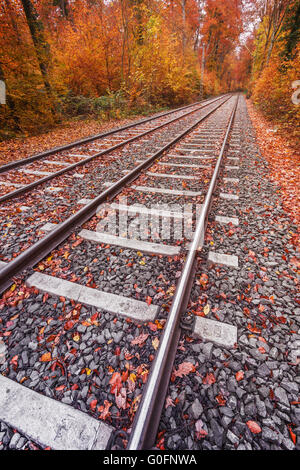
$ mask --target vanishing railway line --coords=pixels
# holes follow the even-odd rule
[[[20,160],[3,165],[0,169],[2,176],[0,182],[2,193],[0,200],[1,203],[17,197],[51,180],[81,167],[99,157],[103,157],[109,154],[115,150],[119,149],[130,143],[140,139],[202,109],[218,100],[223,98],[219,98],[208,100],[171,111],[166,112],[150,118],[113,130],[60,147]],[[74,172],[69,175],[72,178],[83,178],[85,173],[78,173]],[[71,149],[76,149],[76,153],[68,153]],[[169,119],[169,115],[173,115],[172,119]],[[47,159],[51,156],[51,160]]]
[[[174,129],[158,143],[159,150],[136,151],[132,163],[106,174],[102,192],[77,193],[77,200],[69,199],[69,207],[79,202],[80,209],[67,217],[64,211],[58,223],[49,223],[42,238],[3,260],[0,272],[0,289],[3,294],[1,308],[8,325],[1,336],[8,351],[11,346],[13,356],[10,361],[0,363],[0,386],[7,394],[7,402],[0,401],[0,418],[40,445],[55,448],[101,449],[125,446],[129,450],[150,449],[161,440],[161,423],[166,421],[166,409],[175,406],[169,390],[179,349],[183,351],[182,337],[187,336],[219,344],[231,350],[236,347],[237,329],[235,324],[218,322],[193,314],[195,308],[193,289],[198,285],[205,286],[207,281],[201,277],[201,263],[206,262],[238,270],[238,256],[224,254],[213,248],[207,253],[202,252],[211,206],[221,202],[234,204],[238,199],[239,170],[242,128],[243,99],[234,95],[204,104],[207,109],[183,127]],[[219,211],[214,221],[221,232],[239,226],[238,218],[229,204],[230,212]],[[197,426],[196,441],[208,434],[197,419],[199,407],[195,401],[192,408]],[[18,394],[23,417],[11,410],[10,398]],[[41,419],[38,410],[45,406],[49,411],[49,426],[38,424]],[[66,420],[73,436],[71,441],[67,433],[59,432],[62,420]],[[116,150],[114,146],[101,151],[89,159]],[[124,145],[136,139],[126,132]],[[96,162],[84,176],[84,180],[98,167]],[[177,377],[184,377],[189,371],[178,368]],[[8,231],[4,237],[13,241],[15,234]],[[21,332],[16,333],[15,324],[19,320]],[[209,374],[202,383],[214,382]],[[87,151],[81,142],[77,151]],[[26,423],[29,413],[31,417],[30,429]],[[184,367],[195,367],[187,360]],[[142,134],[154,132],[153,127]],[[186,118],[184,113],[175,120]]]

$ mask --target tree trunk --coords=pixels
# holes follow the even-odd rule
[[[67,18],[68,16],[68,11],[67,0],[60,0],[59,3],[60,9],[62,13],[63,17]]]
[[[202,53],[201,70],[201,75],[200,88],[201,100],[203,100],[204,90],[204,77],[205,59],[205,43],[203,43],[202,48]]]
[[[181,2],[182,14],[182,43],[183,59],[185,55],[186,39],[186,33],[185,29],[186,23],[186,0],[182,0]]]
[[[52,97],[52,91],[48,76],[48,68],[50,60],[50,48],[44,36],[44,28],[42,23],[33,5],[30,0],[21,0],[26,17],[28,25],[35,48],[40,70],[43,78],[44,83],[47,93],[50,98]]]

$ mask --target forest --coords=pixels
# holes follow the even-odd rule
[[[6,104],[0,104],[0,139],[5,140],[20,135],[25,136],[38,134],[54,127],[67,120],[92,118],[102,121],[149,113],[170,107],[180,106],[205,97],[233,91],[243,91],[266,117],[286,128],[295,137],[299,136],[300,109],[291,99],[300,76],[300,0],[0,0],[0,80],[6,84]]]

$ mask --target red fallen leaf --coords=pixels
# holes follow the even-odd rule
[[[296,439],[297,441],[295,433],[293,432],[290,426],[288,426],[289,431],[290,435],[291,438],[294,444],[296,445]]]
[[[155,323],[150,322],[149,321],[148,326],[150,329],[150,330],[154,332],[157,331],[158,327]]]
[[[65,323],[64,328],[66,331],[70,330],[74,325],[74,321],[70,320],[69,321]]]
[[[125,382],[127,381],[129,373],[128,372],[128,368],[126,371],[122,372],[122,381]]]
[[[149,306],[152,302],[152,298],[149,296],[147,296],[146,298],[146,302]]]
[[[253,327],[249,324],[248,323],[247,327],[251,332],[260,334],[261,332],[261,330],[257,328],[255,322]]]
[[[11,359],[10,363],[16,366],[18,366],[18,355],[16,355]]]
[[[239,381],[243,379],[244,377],[244,372],[241,370],[237,372],[235,376],[237,381]]]
[[[286,319],[285,317],[281,316],[276,318],[278,319],[277,320],[280,322],[285,324],[287,320]]]
[[[173,372],[173,376],[176,377],[184,377],[182,376],[187,375],[191,372],[195,372],[195,367],[192,363],[188,362],[184,362],[180,364],[179,363],[178,369]]]
[[[208,276],[204,273],[202,273],[199,280],[200,286],[201,284],[204,288],[207,285],[208,281]]]
[[[149,372],[148,370],[144,370],[141,375],[142,380],[143,384],[145,384],[147,380]]]
[[[104,420],[108,418],[111,414],[109,410],[109,409],[112,405],[112,403],[107,401],[108,400],[104,400],[104,406],[102,405],[98,407],[98,411],[102,414],[99,415],[99,419],[103,419]]]
[[[261,336],[257,339],[259,339],[259,341],[266,343],[266,340],[262,337]]]
[[[216,399],[219,405],[221,406],[225,406],[226,402],[226,400],[222,394],[220,394],[216,396]]]
[[[121,350],[119,346],[117,346],[115,350],[114,355],[119,356],[121,352]]]
[[[63,376],[65,375],[65,371],[63,366],[60,361],[56,360],[52,365],[51,367],[51,371],[54,372],[56,369],[56,367],[59,367],[61,370]]]
[[[90,407],[92,411],[95,411],[97,404],[97,399],[95,399],[90,402]]]
[[[79,239],[71,245],[73,246],[71,247],[76,247],[80,244],[82,243],[83,239],[81,238]]]
[[[161,450],[165,450],[164,443],[164,433],[167,431],[165,430],[161,431],[158,435],[158,440],[156,446],[158,448]]]
[[[98,313],[96,313],[91,317],[90,321],[93,322],[95,322],[96,321],[98,317]]]
[[[261,427],[254,421],[248,420],[250,421],[246,421],[248,422],[246,423],[248,427],[252,433],[257,434],[261,432]]]
[[[149,335],[148,333],[143,333],[138,336],[131,341],[131,345],[137,345],[141,346],[147,339]]]
[[[207,374],[203,379],[203,381],[202,379],[203,384],[207,384],[210,385],[216,382],[216,381],[215,377],[213,373],[207,373]]]
[[[78,389],[78,385],[77,384],[73,384],[71,388],[72,391],[73,389],[73,391]]]
[[[121,375],[119,372],[115,372],[109,382],[109,383],[111,386],[111,388],[110,393],[114,393],[116,389],[117,392],[121,389],[122,385],[122,380]]]
[[[124,357],[125,355],[125,359],[128,361],[131,360],[134,356],[134,355],[127,352],[125,352]]]
[[[263,347],[259,347],[258,350],[261,354],[265,354],[266,352],[266,351]]]
[[[65,385],[63,385],[56,387],[56,389],[54,390],[58,391],[62,391],[65,387]]]
[[[246,307],[245,306],[243,310],[246,316],[250,316],[250,310]]]

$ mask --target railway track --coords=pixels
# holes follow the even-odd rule
[[[0,269],[0,289],[3,294],[0,306],[5,327],[1,335],[3,346],[9,353],[9,360],[0,362],[0,389],[0,418],[40,445],[55,448],[99,449],[124,447],[128,450],[149,449],[159,445],[170,421],[170,437],[174,432],[169,412],[175,405],[172,395],[176,377],[184,380],[189,373],[196,371],[197,361],[187,357],[183,363],[176,363],[176,359],[195,338],[203,342],[204,354],[213,342],[231,351],[237,347],[237,329],[236,324],[205,318],[212,307],[206,305],[196,312],[195,292],[200,285],[205,291],[208,276],[200,269],[204,262],[230,269],[238,274],[239,257],[218,251],[210,241],[212,250],[202,250],[207,235],[207,224],[218,224],[217,233],[233,232],[240,222],[232,206],[238,199],[240,157],[243,128],[243,98],[235,95],[208,105],[206,111],[182,128],[149,157],[148,152],[134,161],[135,166],[122,169],[123,175],[111,174],[114,181],[105,181],[107,187],[99,196],[81,198],[80,209],[59,223],[51,223],[43,231],[48,233],[14,257]],[[192,441],[200,441],[208,434],[205,426],[199,418],[201,405],[194,400],[191,407],[195,420],[183,424],[184,429],[191,427]],[[225,211],[219,211],[212,222],[209,210],[221,201],[225,204]],[[213,372],[209,372],[201,382],[200,391],[214,382]],[[41,426],[41,409],[47,409],[48,426]],[[19,412],[11,405],[17,395],[20,403]],[[220,392],[218,402],[226,400]],[[71,441],[64,427],[72,433]]]
[[[33,185],[41,185],[41,179],[12,193],[13,199],[10,205],[0,207],[5,218],[8,213],[7,224],[3,223],[3,235],[7,244],[2,252],[2,259],[3,263],[10,261],[1,271],[0,276],[4,282],[0,288],[1,292],[7,288],[12,277],[28,266],[28,262],[35,263],[51,250],[50,245],[54,248],[71,233],[75,226],[89,219],[95,212],[99,204],[115,194],[147,167],[167,149],[173,145],[193,127],[206,119],[229,99],[227,98],[213,101],[200,106],[200,115],[195,109],[181,116],[180,123],[176,128],[172,128],[173,138],[169,138],[170,127],[169,122],[159,125],[158,128],[167,127],[166,133],[160,141],[152,143],[152,153],[150,157],[147,147],[142,157],[149,157],[142,163],[134,157],[140,153],[130,145],[126,151],[129,152],[129,162],[125,168],[120,161],[120,155],[111,157],[113,161],[117,160],[117,166],[111,171],[112,161],[107,162],[107,167],[101,166],[95,157],[88,157],[89,162],[86,167],[86,173],[81,174],[82,178],[76,178],[79,182],[75,185],[73,181],[68,178],[63,179],[55,178],[55,186],[45,186],[32,197],[30,191]],[[124,172],[129,174],[110,186],[108,190],[102,191],[108,184],[108,177],[118,178],[119,174]],[[29,196],[21,199],[16,211],[14,211],[16,195],[20,196],[24,192],[29,192]],[[24,235],[24,224],[28,220],[29,224],[30,236]],[[115,148],[114,145],[103,152],[110,155]],[[49,222],[52,229],[56,225],[60,225],[49,233]],[[17,233],[10,228],[12,224],[17,227]],[[74,210],[75,206],[82,209],[78,211]],[[90,200],[89,204],[84,204],[86,199]],[[34,245],[32,251],[28,246],[32,244]],[[190,115],[196,112],[196,116],[191,118]],[[45,177],[53,179],[53,175]],[[42,234],[43,238],[36,242]],[[160,148],[155,151],[158,143]],[[186,119],[192,119],[187,124]],[[10,198],[9,194],[3,197]],[[47,223],[41,224],[44,219]],[[125,145],[123,141],[119,146]],[[95,196],[99,190],[100,195]],[[19,256],[15,257],[18,251]],[[176,122],[180,119],[176,117]],[[128,138],[124,141],[128,143]],[[60,204],[58,209],[58,200]]]
[[[47,256],[51,263],[59,252],[52,251],[74,231],[75,226],[87,221],[84,228],[72,244],[73,250],[82,239],[92,244],[136,250],[142,261],[143,267],[144,254],[149,253],[150,257],[166,258],[172,263],[175,257],[175,263],[182,272],[170,311],[154,364],[136,419],[128,447],[130,449],[150,448],[154,444],[165,393],[171,370],[178,340],[179,328],[179,318],[187,304],[188,294],[186,283],[192,287],[194,265],[200,242],[203,238],[205,224],[211,199],[237,106],[237,97],[223,100],[211,109],[174,139],[153,155],[128,172],[116,184],[108,183],[109,188],[93,200],[86,200],[83,208],[57,227],[50,224],[49,233],[2,268],[0,273],[2,293],[12,282],[13,276],[38,263],[38,271],[26,278],[26,285],[46,294],[53,294],[63,299],[69,298],[74,302],[81,302],[81,295],[86,296],[85,303],[140,322],[154,322],[160,307],[149,301],[150,296],[144,296],[146,301],[133,299],[120,295],[107,293],[96,288],[97,282],[88,282],[86,290],[81,284],[50,275],[49,266],[44,268],[43,259]],[[157,195],[160,200],[177,199],[200,201],[201,214],[186,262],[182,266],[183,260],[180,251],[186,252],[189,246],[174,245],[175,231],[184,220],[190,231],[196,214],[189,208],[186,214],[179,205],[178,211],[168,204],[165,209],[159,204],[156,209],[145,206],[141,209],[135,204],[124,206],[124,189],[126,194],[131,191],[135,202],[141,196],[150,194],[152,202]],[[164,243],[157,243],[154,239],[157,235],[153,229],[147,234],[150,242],[122,236],[121,215],[132,216],[143,215],[152,214],[151,224],[157,225],[155,230],[159,231],[159,221],[162,215],[162,232],[166,220],[173,221],[173,232],[169,240],[163,232],[160,237],[164,239]],[[119,212],[118,234],[114,234],[90,230],[95,224],[111,218],[111,210]],[[162,369],[161,356],[169,358],[168,364]],[[110,202],[105,211],[99,209],[108,198]],[[170,342],[172,351],[165,348],[164,341]],[[157,396],[153,396],[152,384],[154,381]],[[144,410],[145,403],[152,405],[150,410]],[[76,268],[68,279],[75,279]],[[140,438],[140,428],[146,437]],[[199,183],[204,178],[205,184]],[[136,282],[140,283],[139,275]],[[177,303],[178,295],[181,300]],[[98,214],[94,215],[98,207]],[[160,381],[156,376],[158,372]],[[138,235],[142,235],[138,229]]]

